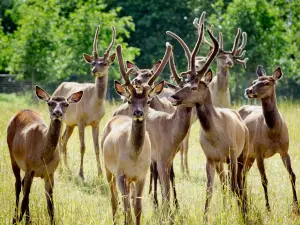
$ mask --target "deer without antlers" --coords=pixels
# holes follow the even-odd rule
[[[15,214],[13,220],[13,225],[20,221],[21,221],[26,210],[26,224],[30,224],[29,201],[29,197],[31,185],[34,177],[39,177],[45,179],[45,187],[48,210],[51,222],[51,224],[55,224],[54,215],[53,195],[54,179],[54,173],[59,163],[59,153],[56,149],[58,143],[62,124],[62,120],[66,113],[69,104],[79,102],[83,93],[82,91],[72,94],[67,98],[60,96],[52,97],[45,91],[37,86],[36,89],[36,94],[38,98],[48,103],[51,122],[48,128],[39,113],[29,110],[24,110],[19,112],[12,117],[8,124],[7,131],[7,140],[13,172],[16,180],[15,185],[16,203]],[[18,213],[19,197],[22,186],[24,195],[22,201],[20,217],[18,219]],[[25,171],[25,175],[21,183],[20,170]]]
[[[148,109],[152,98],[161,92],[164,86],[164,82],[162,81],[152,88],[153,83],[165,67],[169,57],[171,46],[167,44],[167,48],[165,56],[157,70],[156,70],[147,83],[135,89],[128,76],[133,69],[126,71],[124,66],[121,46],[118,44],[117,49],[118,58],[121,74],[125,82],[122,86],[119,82],[115,81],[115,88],[117,93],[125,97],[129,106],[130,116],[125,116],[121,115],[113,117],[107,124],[102,136],[101,145],[103,150],[106,173],[108,182],[110,186],[113,216],[115,224],[115,214],[117,209],[116,188],[116,179],[123,197],[125,216],[125,224],[132,224],[130,204],[129,198],[131,181],[136,185],[135,207],[136,224],[140,224],[140,220],[142,208],[142,194],[145,181],[145,177],[151,161],[151,145],[148,134],[146,131],[146,119],[148,115]]]
[[[190,63],[190,70],[184,73],[188,78],[188,82],[170,97],[170,101],[175,105],[190,107],[196,106],[198,118],[203,129],[200,138],[200,143],[207,159],[206,167],[207,177],[207,183],[205,211],[206,216],[208,209],[212,194],[215,170],[219,173],[223,186],[225,183],[225,178],[222,167],[224,162],[229,162],[231,170],[231,185],[232,191],[236,193],[239,197],[245,196],[243,188],[243,179],[244,181],[243,166],[248,154],[248,139],[249,137],[248,130],[238,113],[229,109],[215,108],[212,102],[211,92],[208,86],[212,79],[212,71],[208,70],[209,64],[206,63],[199,72],[196,68],[196,51],[193,51]],[[209,30],[207,31],[214,43],[214,48],[207,61],[211,63],[218,51],[218,43]],[[243,214],[245,217],[246,209],[246,198],[243,197],[242,206]],[[172,70],[173,76],[178,78],[175,80],[181,80],[176,70]],[[195,48],[199,48],[200,43],[195,45]],[[201,29],[203,31],[203,23]],[[221,165],[220,169],[217,165]]]
[[[242,33],[242,42],[239,47],[239,42],[241,33],[241,29],[239,27],[234,40],[234,43],[231,51],[225,51],[223,44],[223,36],[221,31],[219,34],[219,49],[218,53],[216,57],[217,63],[217,70],[216,75],[213,79],[209,86],[211,91],[213,104],[217,107],[222,107],[226,108],[230,107],[230,102],[229,81],[228,79],[229,75],[229,69],[233,67],[234,63],[241,64],[246,69],[246,63],[248,60],[248,58],[243,59],[245,55],[246,51],[244,50],[247,42],[247,33],[245,32]],[[200,23],[198,23],[198,19],[196,18],[193,23],[196,29],[200,29]],[[204,42],[212,48],[213,46],[208,40],[204,38]],[[212,33],[212,25],[210,30]]]
[[[99,57],[97,48],[98,36],[100,27],[98,25],[95,36],[93,47],[93,55],[91,56],[83,54],[84,58],[87,63],[92,65],[92,73],[95,78],[95,84],[87,83],[64,82],[56,89],[53,95],[56,96],[67,96],[71,93],[78,90],[83,90],[85,94],[79,104],[70,106],[66,113],[67,113],[65,120],[66,128],[62,138],[62,150],[64,157],[65,166],[67,166],[67,151],[66,147],[69,139],[73,132],[75,126],[78,126],[80,143],[81,160],[79,174],[82,179],[84,179],[83,166],[83,160],[85,152],[85,126],[92,126],[92,132],[98,172],[98,176],[102,173],[99,155],[99,124],[105,113],[105,101],[107,89],[108,77],[108,70],[110,65],[115,59],[115,53],[109,55],[115,41],[116,32],[114,27],[112,25],[112,32],[113,34],[111,42],[104,54],[103,57]]]
[[[265,173],[264,160],[266,158],[272,157],[274,154],[279,153],[283,163],[289,174],[292,186],[293,196],[293,203],[299,213],[299,211],[295,183],[296,177],[292,169],[290,157],[288,152],[289,146],[289,135],[287,126],[282,116],[278,110],[275,89],[276,83],[282,76],[282,72],[280,66],[275,70],[271,76],[267,76],[265,72],[261,66],[258,66],[257,71],[258,79],[255,80],[250,87],[245,90],[245,95],[249,98],[261,99],[261,106],[244,106],[239,109],[239,113],[243,119],[249,130],[250,136],[250,146],[248,159],[245,168],[248,172],[256,159],[257,165],[261,176],[261,180],[264,190],[267,209],[270,211],[270,207],[267,188],[268,181]]]

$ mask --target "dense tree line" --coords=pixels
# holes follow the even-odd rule
[[[162,1],[152,0],[148,1],[136,0],[119,1],[115,0],[51,0],[47,1],[35,0],[3,0],[0,7],[0,17],[2,26],[0,28],[0,73],[19,73],[21,79],[30,78],[33,73],[36,81],[57,84],[63,80],[72,80],[85,81],[92,80],[89,70],[89,66],[85,64],[82,58],[82,53],[91,53],[94,32],[97,25],[101,25],[99,48],[100,52],[104,50],[111,38],[110,26],[115,25],[117,29],[117,43],[122,43],[127,59],[133,60],[141,68],[148,68],[156,61],[163,56],[166,41],[171,42],[174,46],[177,67],[182,71],[186,69],[186,60],[183,55],[183,51],[177,42],[164,33],[168,30],[175,32],[183,38],[189,46],[193,46],[196,39],[196,33],[192,23],[193,19],[199,16],[203,10],[207,12],[206,24],[214,26],[214,33],[223,32],[225,49],[231,49],[238,26],[248,34],[247,52],[245,56],[249,58],[246,70],[236,65],[232,70],[230,77],[232,96],[234,100],[242,99],[243,88],[254,78],[257,65],[262,64],[269,74],[280,64],[285,75],[278,89],[281,97],[300,98],[300,94],[298,90],[300,83],[298,69],[299,65],[300,47],[300,0],[294,0],[211,0],[184,0]],[[110,78],[110,83],[114,78],[119,77],[117,64],[114,62]],[[204,56],[207,52],[207,47],[202,46],[200,54]],[[167,69],[164,73],[165,78],[169,77]]]

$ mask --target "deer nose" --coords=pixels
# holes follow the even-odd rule
[[[230,66],[233,66],[233,62],[231,60],[226,63]]]
[[[137,79],[134,79],[133,83],[136,85],[140,85],[141,84],[141,80],[136,78]]]
[[[143,117],[144,114],[143,111],[139,110],[135,110],[133,114],[134,117]]]
[[[53,111],[53,116],[58,117],[62,117],[62,112],[58,110],[54,110],[56,111]]]
[[[245,90],[246,94],[251,94],[252,93],[252,89],[248,88]]]
[[[97,72],[97,68],[95,67],[92,68],[92,73],[96,73]]]

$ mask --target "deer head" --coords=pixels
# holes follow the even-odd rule
[[[130,107],[134,121],[143,121],[148,112],[149,106],[151,101],[153,97],[161,93],[163,89],[164,85],[164,81],[159,82],[158,84],[153,87],[152,86],[155,80],[160,74],[166,65],[169,59],[170,54],[172,49],[171,45],[167,42],[167,47],[165,55],[163,59],[158,67],[147,82],[143,84],[136,89],[129,78],[129,74],[134,71],[134,68],[130,68],[129,70],[125,70],[123,58],[121,45],[118,45],[116,49],[119,63],[120,71],[123,78],[126,83],[122,84],[115,80],[115,89],[119,95],[124,96],[126,100]]]
[[[234,63],[236,63],[241,64],[245,69],[246,67],[246,63],[248,60],[248,58],[243,59],[245,55],[246,51],[244,49],[246,45],[247,41],[247,33],[245,32],[242,33],[242,42],[240,46],[238,48],[241,33],[241,29],[239,28],[238,27],[237,33],[235,37],[233,46],[231,51],[226,51],[224,50],[223,41],[223,36],[221,31],[219,34],[219,49],[218,53],[216,57],[218,64],[222,69],[228,70],[228,69],[233,67]],[[198,30],[199,28],[199,24],[198,24],[196,19],[195,19],[193,24]],[[204,38],[204,42],[210,46],[212,48],[214,47],[213,46],[209,41]],[[212,25],[210,29],[210,30],[212,34],[212,27],[213,29]]]
[[[201,41],[203,40],[204,32],[204,26],[203,22],[204,20],[202,14],[199,21],[202,21],[201,27],[198,31],[198,39],[194,47],[193,51],[191,55],[189,64],[191,68],[187,71],[180,74],[188,77],[186,84],[182,82],[182,78],[178,75],[174,61],[173,55],[171,53],[170,62],[170,69],[173,76],[175,80],[180,88],[176,88],[176,93],[169,98],[173,105],[185,105],[191,107],[195,105],[195,103],[200,103],[204,101],[209,92],[208,85],[212,79],[212,70],[208,69],[213,60],[216,56],[219,50],[219,43],[213,35],[208,29],[207,31],[213,43],[213,48],[208,54],[205,61],[203,58],[203,65],[201,69],[197,71],[196,64],[196,56],[199,50]]]
[[[98,38],[100,27],[101,26],[97,26],[97,28],[94,39],[93,48],[93,55],[89,55],[84,53],[83,56],[84,58],[87,63],[92,65],[92,74],[96,77],[101,77],[107,75],[108,69],[110,65],[115,59],[116,54],[114,53],[110,55],[109,56],[110,51],[114,44],[116,35],[115,27],[113,25],[112,28],[112,39],[110,44],[106,50],[103,56],[104,57],[99,57],[98,54],[97,43],[98,45]]]
[[[80,101],[82,97],[83,93],[83,91],[81,91],[74,93],[67,98],[59,96],[55,96],[51,97],[48,93],[41,88],[37,86],[36,87],[36,94],[39,99],[44,101],[47,102],[49,108],[50,118],[52,120],[57,120],[61,121],[64,117],[69,104],[76,103]]]
[[[252,86],[251,86],[245,90],[245,96],[249,98],[256,98],[261,99],[272,96],[274,94],[275,90],[276,81],[280,79],[282,76],[282,72],[280,67],[276,68],[275,70],[271,76],[267,76],[263,68],[259,65],[257,69],[257,73],[258,79],[257,79],[252,82]]]
[[[132,81],[133,86],[136,88],[140,88],[142,85],[143,84],[148,82],[148,81],[154,73],[159,67],[162,61],[160,60],[158,60],[152,67],[151,69],[140,69],[133,63],[129,61],[126,61],[127,70],[133,68],[133,73],[131,74],[135,77],[134,78]]]

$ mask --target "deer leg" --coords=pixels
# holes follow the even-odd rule
[[[170,195],[170,169],[166,163],[158,162],[157,161],[157,166],[158,174],[160,181],[162,189],[163,200],[165,205],[166,205],[167,209],[169,209]]]
[[[175,175],[173,166],[173,162],[171,165],[170,174],[170,178],[172,186],[173,192],[173,198],[174,198],[173,200],[175,205],[177,209],[179,208],[179,204],[178,202],[176,190],[175,185]]]
[[[129,189],[129,185],[125,175],[123,174],[119,175],[117,180],[120,191],[122,195],[124,207],[125,224],[132,224],[132,220],[130,204],[129,197],[130,190]]]
[[[207,182],[206,195],[205,209],[204,216],[204,220],[207,221],[207,214],[209,206],[212,196],[213,187],[215,172],[215,164],[212,160],[208,159],[207,158],[206,167]]]
[[[246,217],[247,211],[247,192],[245,184],[246,182],[246,177],[245,168],[247,160],[248,152],[244,152],[239,156],[238,160],[237,179],[238,185],[239,201],[242,201],[242,208],[241,208],[243,216],[244,222]]]
[[[51,175],[46,179],[45,180],[45,193],[47,202],[47,206],[48,212],[50,218],[51,224],[55,224],[54,215],[54,208],[53,195],[54,179],[53,175]]]
[[[62,151],[64,159],[64,164],[66,168],[70,168],[68,167],[67,158],[67,145],[68,141],[72,134],[74,130],[74,127],[68,126],[66,126],[66,128],[62,138]]]
[[[117,195],[116,184],[116,180],[112,173],[105,167],[106,171],[106,173],[107,181],[108,181],[111,194],[112,213],[113,215],[113,223],[116,225],[116,223],[117,225],[115,216],[116,214],[118,205],[117,200]]]
[[[98,171],[98,176],[101,176],[102,175],[102,171],[100,162],[99,149],[99,139],[98,141],[99,135],[99,124],[95,124],[97,125],[92,126],[92,133],[93,137],[94,147],[96,158],[97,165]]]
[[[80,165],[79,176],[84,180],[83,166],[83,162],[85,151],[85,145],[84,134],[85,128],[83,124],[78,124],[79,135],[80,143],[81,159]]]
[[[21,206],[21,213],[19,218],[19,222],[21,221],[26,210],[26,224],[30,224],[30,218],[29,203],[29,199],[30,189],[32,184],[34,173],[33,171],[26,171],[25,174],[24,178],[22,182],[23,188],[23,198]]]
[[[15,189],[16,201],[15,212],[12,223],[15,224],[17,223],[18,219],[18,214],[19,198],[21,190],[21,182],[20,169],[17,164],[13,158],[11,158],[13,172],[16,180],[15,183]]]
[[[149,182],[150,180],[149,185],[149,193],[147,194],[151,194],[152,190],[153,176],[153,162],[151,162],[150,167],[150,177]]]
[[[286,168],[289,174],[289,177],[292,185],[293,197],[293,205],[295,209],[296,209],[298,213],[300,213],[299,210],[298,202],[297,198],[295,182],[296,182],[296,177],[292,169],[290,157],[288,153],[284,154],[282,154],[281,157],[282,160],[284,165]]]
[[[223,194],[223,201],[224,209],[227,205],[226,194],[226,171],[224,169],[224,164],[221,162],[220,162],[216,164],[216,170],[219,176],[222,188]]]
[[[180,153],[181,165],[181,171],[184,175],[185,172],[184,163],[184,148],[183,141],[179,146]]]
[[[237,176],[237,160],[233,153],[230,157],[230,167],[231,183],[231,189],[234,194],[235,192],[238,197],[239,195],[238,191]],[[231,151],[233,152],[233,150]]]
[[[189,144],[190,128],[186,136],[183,141],[183,148],[184,164],[185,170],[187,174],[188,178],[190,176],[188,164],[188,152]]]
[[[266,205],[268,211],[270,211],[270,208],[268,196],[268,192],[267,188],[268,182],[265,171],[264,162],[262,156],[258,155],[256,159],[257,160],[257,164],[261,177],[262,187],[263,185],[265,195]]]
[[[143,180],[139,180],[136,184],[136,198],[134,207],[134,211],[136,219],[136,225],[140,225],[140,222],[142,210],[142,195],[145,182],[145,179],[141,179]]]
[[[154,188],[154,202],[153,202],[155,207],[158,207],[157,189],[157,184],[158,180],[159,176],[158,178],[157,162],[153,162],[152,164],[153,168],[153,172]]]

